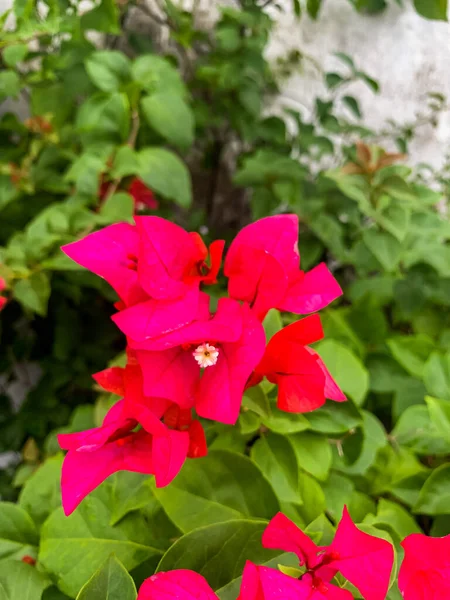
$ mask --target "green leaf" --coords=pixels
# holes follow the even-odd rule
[[[271,411],[269,401],[266,395],[260,385],[247,389],[244,394],[242,406],[253,411],[258,415],[262,417],[266,417],[270,415]]]
[[[322,0],[307,0],[307,9],[308,13],[311,18],[316,19],[317,17],[322,4]]]
[[[403,241],[408,231],[411,213],[408,208],[398,204],[393,204],[380,214],[377,213],[374,217],[378,224],[384,229],[393,235],[399,242]]]
[[[442,20],[446,21],[447,19],[448,4],[447,0],[414,0],[414,5],[418,13],[428,19],[438,20]]]
[[[364,519],[364,523],[366,523],[388,531],[396,533],[398,537],[402,540],[412,533],[421,533],[421,529],[417,524],[414,518],[403,507],[398,504],[380,497],[377,510],[377,514]]]
[[[444,439],[443,439],[431,417],[430,412],[424,404],[411,406],[401,413],[396,425],[391,434],[398,444],[404,447],[410,448],[414,453],[425,456],[433,455],[435,456],[448,454],[450,450],[450,444]]]
[[[450,353],[443,355],[436,352],[433,352],[428,359],[423,370],[423,377],[425,385],[429,393],[439,398],[450,400]]]
[[[312,475],[318,479],[322,480],[326,480],[331,466],[332,458],[331,448],[327,439],[321,435],[310,432],[303,432],[288,436],[288,438],[296,454],[299,467]]]
[[[426,396],[425,400],[427,404],[432,422],[439,435],[450,445],[450,401],[437,399],[430,396]]]
[[[39,526],[53,510],[61,505],[60,478],[63,457],[61,453],[46,460],[33,474],[27,481],[22,489],[19,499],[19,505],[30,514],[33,519]]]
[[[36,527],[31,518],[25,510],[19,506],[15,504],[7,502],[0,502],[0,561],[8,557],[18,559],[25,555],[35,554],[39,540],[38,533]]]
[[[149,476],[126,471],[117,472],[113,477],[112,498],[112,507],[111,524],[114,525],[130,512],[147,506],[153,499],[151,480]]]
[[[264,425],[274,432],[282,434],[288,434],[303,431],[309,428],[309,423],[307,418],[302,414],[288,413],[280,410],[274,405],[269,416],[262,415],[262,421]]]
[[[97,141],[101,139],[115,142],[120,141],[124,141],[127,139],[130,126],[130,110],[128,98],[125,94],[117,92],[109,94],[100,92],[93,95],[81,105],[78,111],[76,119],[76,127],[80,133],[90,135]]]
[[[367,247],[380,263],[387,272],[395,271],[400,260],[402,249],[400,242],[388,232],[377,231],[373,229],[364,230],[362,238]]]
[[[105,92],[114,92],[119,90],[131,77],[131,72],[130,61],[122,52],[112,50],[108,51],[99,51],[92,53],[85,63],[86,70],[93,83],[100,89]]]
[[[161,554],[160,550],[147,545],[130,541],[122,530],[109,525],[109,513],[104,504],[97,498],[90,496],[69,517],[65,516],[62,509],[56,509],[42,527],[39,560],[47,571],[53,575],[59,588],[73,598],[113,552],[128,571],[150,558]]]
[[[338,74],[339,73],[330,72],[325,75],[326,84],[329,89],[333,89],[337,87],[342,84],[345,80],[345,78]]]
[[[259,467],[270,482],[280,502],[298,504],[301,502],[299,487],[298,476],[299,468],[296,454],[289,438],[285,436],[273,434],[269,434],[258,439],[251,448],[251,458]]]
[[[336,522],[339,520],[343,512],[344,506],[348,505],[352,497],[355,487],[352,481],[339,473],[331,472],[329,477],[322,487],[325,497],[327,512]]]
[[[41,600],[44,589],[50,585],[49,579],[42,573],[32,566],[18,561],[11,561],[9,560],[0,562],[0,600]]]
[[[120,179],[124,177],[138,174],[140,170],[139,154],[132,148],[128,145],[124,145],[119,148],[115,156],[111,174],[112,178],[116,178]]]
[[[266,343],[272,338],[274,334],[281,330],[283,327],[281,316],[279,311],[275,309],[270,309],[263,321],[263,325],[266,336]]]
[[[241,576],[246,560],[250,560],[258,564],[268,561],[279,553],[264,549],[261,543],[261,536],[267,524],[265,522],[248,520],[232,520],[223,523],[219,523],[200,528],[190,532],[175,542],[162,558],[157,571],[168,571],[174,569],[190,569],[196,571],[206,578],[211,587],[215,590],[223,587]]]
[[[103,225],[107,225],[118,222],[133,222],[134,208],[134,200],[130,194],[123,192],[118,192],[107,198],[107,199],[101,206],[98,216],[98,222]]]
[[[209,453],[207,457],[186,463],[180,473],[171,484],[163,488],[155,488],[154,493],[168,515],[178,528],[186,533],[198,527],[232,519],[238,519],[244,517],[255,517],[269,520],[277,511],[279,507],[274,493],[269,484],[255,464],[245,456],[233,452],[216,450]]]
[[[19,44],[12,45],[7,47],[3,50],[3,59],[7,66],[14,67],[18,63],[24,60],[28,53],[28,48],[27,44],[23,44],[19,43]]]
[[[0,101],[9,96],[17,97],[20,91],[21,86],[19,77],[15,71],[11,70],[3,70],[0,74]]]
[[[186,94],[186,89],[182,79],[178,70],[174,68],[170,62],[160,56],[154,55],[145,55],[137,58],[132,65],[132,70],[133,78],[147,91],[151,93],[158,92],[168,92],[181,95]]]
[[[401,364],[403,368],[416,378],[422,378],[424,375],[425,365],[429,356],[433,352],[435,345],[432,339],[424,335],[421,334],[413,336],[397,336],[387,341],[388,345],[395,359]]]
[[[137,596],[136,587],[132,578],[118,559],[112,554],[102,566],[83,587],[77,597],[77,600],[135,600]]]
[[[46,316],[48,300],[51,292],[50,282],[47,274],[43,272],[38,272],[33,274],[30,278],[19,280],[14,287],[13,291],[15,299],[26,309],[34,312],[41,316]]]
[[[119,19],[119,12],[117,3],[113,0],[101,0],[93,9],[81,15],[81,26],[83,30],[93,30],[104,33],[115,34],[120,34]]]
[[[369,374],[367,370],[358,358],[345,346],[339,342],[327,339],[319,344],[316,349],[324,361],[331,374],[345,393],[353,399],[358,406],[363,403],[369,389]]]
[[[362,118],[362,114],[359,105],[358,101],[353,97],[351,96],[343,96],[342,101],[349,110],[358,118]]]
[[[194,140],[194,120],[192,111],[188,105],[179,94],[169,91],[158,92],[146,97],[141,100],[141,105],[144,116],[148,124],[158,133],[170,143],[186,151],[192,144]]]
[[[328,401],[323,407],[308,414],[307,420],[309,424],[310,429],[317,432],[332,435],[336,435],[348,432],[361,425],[361,415],[359,411],[355,406],[352,401],[348,400],[347,402],[339,403],[332,401]]]
[[[423,514],[434,516],[441,514],[450,514],[450,464],[443,464],[432,472],[430,476],[426,481],[421,490],[417,501],[413,508],[414,513]]]
[[[192,189],[189,171],[183,162],[173,153],[162,148],[154,148],[143,149],[139,156],[141,165],[139,176],[149,188],[153,191],[187,209],[192,204]]]
[[[308,474],[303,472],[299,472],[299,484],[300,496],[302,503],[297,509],[298,513],[305,524],[308,524],[318,517],[326,510],[325,496],[319,482]]]

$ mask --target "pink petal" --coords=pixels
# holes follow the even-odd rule
[[[404,539],[402,543],[405,553],[399,572],[398,581],[399,588],[405,600],[426,600],[430,599],[445,600],[450,597],[450,535],[440,538],[429,537],[422,534],[411,534]]]
[[[153,298],[161,300],[178,298],[185,295],[187,290],[183,279],[188,274],[190,269],[201,258],[196,245],[189,233],[177,225],[159,217],[153,216],[143,216],[135,218],[137,228],[140,236],[138,270],[139,280],[144,290]]]
[[[263,534],[262,541],[262,545],[266,548],[283,550],[285,552],[292,552],[297,555],[301,566],[305,564],[309,568],[313,568],[320,562],[318,555],[320,548],[298,527],[286,516],[280,512],[270,521]]]
[[[240,590],[240,594],[237,600],[310,600],[312,591],[311,587],[303,582],[288,576],[275,569],[255,565],[247,560],[243,573],[242,582]]]
[[[101,427],[91,429],[80,432],[65,434],[59,434],[57,437],[60,448],[68,450],[76,450],[80,452],[92,452],[103,446],[118,432],[129,432],[135,427],[135,423],[123,415],[124,401],[119,401],[109,410]]]
[[[280,410],[293,413],[303,413],[313,411],[319,408],[325,404],[324,383],[324,379],[322,373],[313,373],[309,375],[281,375],[277,377],[278,391],[277,405]]]
[[[279,215],[260,220],[242,229],[232,243],[226,257],[224,268],[224,273],[229,279],[229,295],[235,299],[242,300],[254,305],[255,312],[261,320],[270,308],[274,307],[281,303],[286,293],[289,278],[298,268],[299,264],[298,241],[298,218],[294,215]]]
[[[158,435],[153,438],[153,470],[157,487],[163,487],[169,484],[180,471],[186,459],[189,447],[189,433],[186,431],[178,431],[167,429],[167,435]]]
[[[190,323],[197,316],[199,304],[199,289],[195,286],[191,286],[183,297],[172,300],[149,300],[134,305],[113,315],[112,319],[123,333],[132,340],[142,342],[171,332]]]
[[[4,291],[7,287],[7,286],[6,282],[4,278],[0,277],[0,292]]]
[[[197,396],[196,409],[199,416],[229,424],[234,424],[238,418],[244,389],[248,380],[254,369],[261,359],[265,348],[265,335],[263,327],[247,305],[242,305],[241,310],[243,325],[242,336],[237,342],[221,344],[216,365],[206,368],[201,378]]]
[[[327,398],[338,402],[342,402],[347,400],[346,396],[339,387],[329,372],[323,361],[318,354],[309,348],[308,347],[309,352],[316,357],[317,363],[325,376],[325,388],[324,390],[326,399]]]
[[[329,270],[325,263],[321,263],[307,273],[300,271],[290,279],[288,289],[286,295],[281,304],[276,307],[280,310],[291,312],[297,314],[306,314],[318,311],[329,305],[333,301],[344,293],[334,277]]]
[[[146,296],[138,282],[137,272],[133,263],[132,256],[137,258],[139,237],[135,227],[125,223],[118,223],[91,234],[76,242],[66,245],[61,248],[66,255],[77,263],[103,278],[113,287],[123,301],[129,306],[137,302],[144,300]]]
[[[200,320],[196,320],[191,323],[168,334],[145,342],[145,349],[153,351],[160,350],[164,350],[186,344],[198,345],[206,341],[219,342],[235,342],[241,337],[242,331],[242,313],[240,304],[236,301],[229,298],[219,298],[217,311],[211,318],[208,311],[208,319]]]
[[[217,596],[210,587],[207,582],[200,574],[187,570],[176,570],[168,572],[161,572],[156,574],[145,580],[140,589],[137,600],[218,600]]]
[[[0,296],[0,312],[6,306],[7,302],[8,301],[6,297],[2,296]]]
[[[144,392],[147,397],[165,398],[174,402],[182,408],[192,408],[195,401],[195,394],[200,374],[199,368],[191,352],[178,347],[164,351],[157,352],[137,351],[138,359],[142,369],[144,381]]]
[[[119,470],[132,470],[148,474],[152,474],[151,447],[151,435],[138,433],[121,440],[107,444],[93,452],[79,452],[70,449],[63,462],[61,482],[63,509],[66,515],[71,514],[82,500],[108,477]]]
[[[291,214],[267,217],[259,220],[245,227],[237,234],[230,247],[226,257],[224,269],[226,277],[230,270],[235,271],[235,263],[240,246],[244,246],[258,250],[272,256],[280,263],[284,265],[288,274],[298,269],[299,265],[298,238],[298,216]],[[251,262],[246,265],[241,264],[240,270],[245,267],[250,276],[252,269]],[[239,261],[244,257],[240,256]]]
[[[92,375],[93,379],[105,390],[112,393],[123,396],[125,392],[123,378],[124,373],[124,369],[120,367],[111,367],[99,372]]]
[[[332,561],[331,566],[341,572],[343,576],[355,586],[366,600],[384,600],[388,591],[394,556],[393,546],[386,540],[372,536],[359,530],[353,522],[345,506],[342,519],[339,524],[333,541],[329,549],[340,557]]]

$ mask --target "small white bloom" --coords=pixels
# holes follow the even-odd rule
[[[197,347],[193,353],[194,358],[198,363],[201,368],[205,368],[216,364],[218,359],[219,351],[216,347],[206,343]]]

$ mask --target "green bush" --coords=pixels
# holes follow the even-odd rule
[[[0,121],[0,276],[6,283],[1,321],[0,451],[21,451],[20,463],[0,472],[0,598],[5,587],[13,600],[99,599],[91,576],[106,581],[103,564],[123,583],[123,597],[135,598],[135,587],[157,569],[188,568],[203,572],[222,600],[236,597],[244,559],[265,563],[274,557],[261,549],[260,538],[265,523],[280,509],[323,543],[328,542],[345,504],[356,522],[389,536],[401,557],[400,541],[413,531],[438,536],[449,535],[450,443],[450,222],[440,207],[442,194],[424,184],[404,162],[416,124],[391,127],[388,145],[400,153],[384,151],[377,143],[380,132],[366,128],[357,99],[346,92],[348,84],[357,81],[378,93],[378,83],[349,56],[339,53],[340,72],[322,73],[327,92],[316,100],[312,117],[288,109],[269,116],[264,107],[278,96],[278,84],[309,57],[295,51],[272,68],[263,56],[274,24],[261,5],[246,0],[237,8],[224,8],[210,32],[197,27],[196,14],[167,3],[160,15],[150,15],[170,31],[170,43],[164,51],[152,46],[148,36],[122,28],[131,9],[148,13],[145,6],[102,0],[79,18],[75,6],[47,0],[43,17],[34,1],[14,2],[15,28],[1,34],[0,100],[26,98],[31,115],[22,121],[15,112],[3,112]],[[108,285],[68,260],[59,247],[117,221],[131,222],[140,205],[131,185],[138,180],[152,193],[153,203],[143,209],[204,233],[207,239],[230,238],[250,220],[290,211],[301,219],[300,250],[304,270],[325,259],[344,289],[343,299],[322,313],[326,338],[315,347],[350,400],[295,416],[276,409],[271,385],[262,384],[248,391],[236,427],[208,423],[209,457],[188,463],[169,487],[157,489],[150,478],[128,471],[112,476],[69,517],[63,516],[59,488],[62,457],[54,433],[75,432],[99,425],[115,398],[93,386],[91,374],[109,364],[123,364],[124,340],[110,321],[115,294]],[[446,3],[415,1],[416,9],[427,18],[445,18]],[[264,324],[268,337],[292,320],[292,315],[271,310]],[[433,124],[446,103],[440,94],[431,94],[429,120]],[[24,388],[25,400],[17,412],[9,396],[17,383]],[[358,10],[371,12],[385,7],[385,2],[352,2]],[[317,17],[322,2],[306,2],[307,12]],[[221,557],[220,569],[203,566],[214,555]],[[38,368],[37,381],[27,381],[30,364]],[[387,598],[400,598],[395,583]],[[102,43],[93,42],[92,31],[103,36]],[[23,578],[29,582],[28,592],[19,587]],[[294,3],[298,16],[304,4]]]

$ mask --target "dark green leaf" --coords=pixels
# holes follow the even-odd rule
[[[428,19],[441,20],[447,21],[447,16],[448,4],[447,0],[414,0],[414,5],[418,13]]]
[[[95,30],[103,33],[116,34],[120,34],[119,21],[119,13],[118,6],[114,0],[101,0],[93,9],[81,15],[81,27],[85,30]]]
[[[130,61],[124,54],[118,51],[99,51],[91,54],[85,63],[87,72],[95,86],[105,92],[113,92],[117,91],[130,79],[131,75]]]
[[[102,566],[83,587],[77,597],[77,600],[135,600],[137,595],[136,587],[132,578],[118,559],[112,554]]]
[[[27,511],[38,525],[41,525],[50,513],[61,504],[60,479],[63,456],[60,454],[46,460],[25,483],[19,498],[19,503],[21,507]]]
[[[169,142],[182,149],[186,150],[192,145],[194,138],[194,121],[192,111],[188,105],[179,94],[169,91],[158,92],[146,97],[141,100],[141,106],[147,123],[164,138]]]
[[[421,490],[417,501],[413,508],[415,513],[430,515],[450,514],[450,464],[444,464],[434,470],[423,486]]]
[[[50,581],[44,574],[40,572],[34,567],[18,561],[8,561],[0,562],[0,600],[41,600],[44,589],[50,585]]]
[[[46,570],[54,575],[58,586],[63,592],[74,598],[81,588],[113,552],[121,562],[127,570],[131,570],[149,558],[157,556],[161,552],[156,548],[129,540],[122,530],[109,525],[109,513],[103,503],[95,497],[89,496],[72,515],[66,517],[61,508],[54,511],[42,528],[42,533],[39,559]]]
[[[186,463],[180,473],[172,483],[163,488],[155,488],[154,493],[171,520],[185,533],[199,527],[223,521],[245,517],[256,517],[269,520],[278,509],[278,503],[271,487],[257,467],[246,457],[236,453],[215,450],[209,453],[208,457]]]
[[[342,101],[357,118],[362,118],[362,114],[359,105],[358,101],[353,97],[351,96],[343,96]]]
[[[280,553],[264,549],[261,543],[261,537],[266,525],[264,521],[241,520],[233,520],[223,523],[219,523],[200,528],[185,535],[173,544],[163,557],[158,566],[158,571],[168,571],[174,569],[191,569],[203,575],[214,590],[221,588],[240,577],[247,559],[259,564],[267,561]]]
[[[14,297],[24,308],[32,311],[42,316],[45,316],[47,312],[47,305],[51,290],[48,276],[43,272],[37,272],[27,279],[20,280],[14,287]]]
[[[162,148],[146,148],[140,152],[140,162],[141,166],[139,175],[146,185],[155,192],[185,208],[190,207],[192,200],[192,193],[190,176],[187,168],[183,162],[173,153]]]
[[[19,559],[25,555],[29,555],[34,553],[39,540],[37,530],[31,518],[26,511],[16,504],[5,502],[0,502],[0,560],[7,558],[12,558]]]

